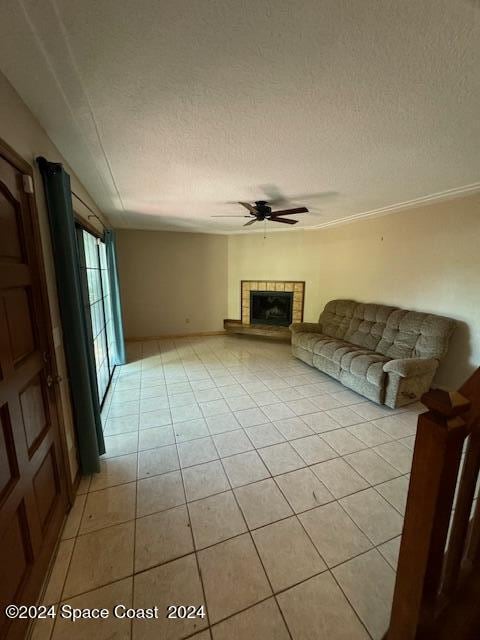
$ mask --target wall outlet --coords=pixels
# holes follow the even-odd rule
[[[190,318],[186,318],[185,321],[186,324],[189,324],[190,322]]]

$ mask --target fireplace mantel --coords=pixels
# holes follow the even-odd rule
[[[305,286],[305,281],[283,281],[261,280],[241,280],[241,321],[242,325],[250,325],[250,291],[293,292],[292,317],[292,322],[303,322]]]

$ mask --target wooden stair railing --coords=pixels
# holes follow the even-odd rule
[[[480,639],[480,508],[478,503],[473,507],[480,466],[480,367],[457,392],[431,390],[421,398],[429,410],[419,416],[398,566],[389,627],[383,640],[441,640],[451,638],[458,640]],[[458,476],[465,444],[466,448],[460,480]]]

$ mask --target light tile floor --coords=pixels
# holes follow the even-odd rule
[[[106,447],[99,474],[82,480],[75,504],[67,520],[43,602],[65,602],[80,607],[124,605],[159,608],[159,620],[44,621],[33,629],[35,640],[88,637],[143,640],[149,638],[215,640],[271,640],[319,638],[318,629],[328,640],[382,638],[388,621],[418,413],[424,409],[418,404],[397,412],[374,404],[292,357],[289,345],[224,336],[198,339],[129,344],[129,364],[118,367],[103,410]],[[169,604],[205,606],[207,617],[179,620],[165,618]]]

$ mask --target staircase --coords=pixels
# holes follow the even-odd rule
[[[383,640],[475,640],[480,638],[480,506],[475,494],[479,479],[480,459],[480,367],[458,391],[431,390],[421,398],[429,410],[419,416],[409,488],[390,623]]]

